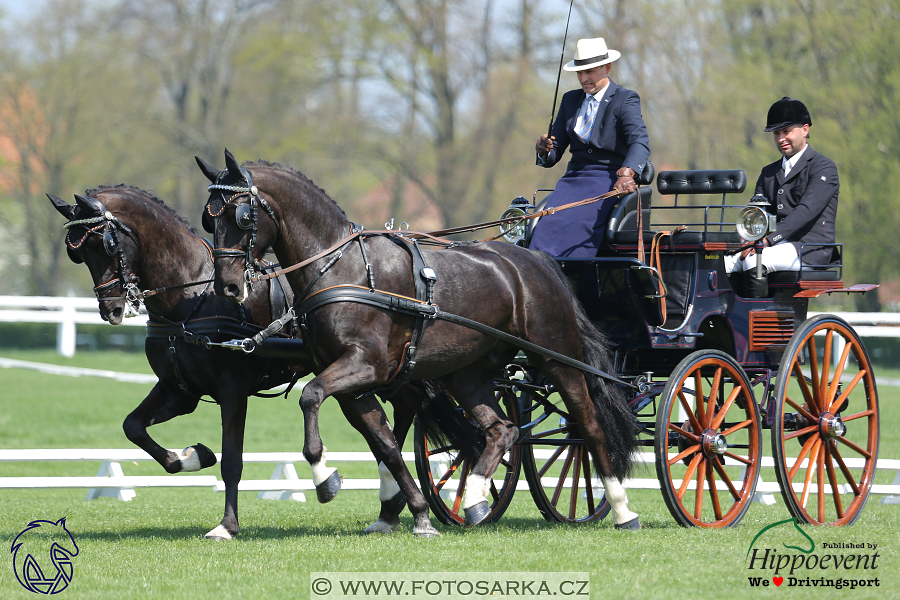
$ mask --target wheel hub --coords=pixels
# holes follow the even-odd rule
[[[827,439],[843,437],[846,432],[846,426],[840,417],[827,412],[822,414],[819,420],[819,426],[822,437]]]
[[[701,440],[704,454],[708,457],[720,456],[726,453],[728,446],[725,436],[712,429],[708,429],[703,432]]]

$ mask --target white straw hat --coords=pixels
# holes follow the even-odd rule
[[[595,38],[591,39],[582,39],[577,42],[577,47],[574,59],[565,65],[563,69],[567,71],[576,71],[585,70],[613,62],[621,56],[621,53],[615,50],[608,49],[604,38]]]

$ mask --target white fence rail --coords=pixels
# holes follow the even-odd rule
[[[77,324],[100,324],[104,322],[99,316],[96,298],[71,297],[21,296],[0,296],[0,322],[58,323],[57,338],[57,351],[64,356],[73,356],[76,350]],[[849,322],[861,337],[900,337],[900,313],[872,313],[842,312],[837,314]],[[144,327],[146,323],[146,316],[143,312],[140,316],[124,320],[123,325]],[[810,317],[821,313],[809,312]]]
[[[141,476],[125,476],[121,466],[121,462],[152,461],[151,457],[141,449],[0,449],[0,462],[40,462],[59,461],[102,462],[96,476],[0,477],[0,489],[31,489],[88,488],[87,501],[102,497],[114,497],[126,502],[136,496],[135,488],[148,487],[206,487],[216,491],[225,491],[224,483],[214,475],[192,475],[188,474]],[[316,489],[312,479],[299,479],[294,463],[306,463],[301,452],[270,452],[266,453],[243,453],[244,464],[257,463],[277,464],[269,480],[244,479],[239,483],[238,491],[258,491],[261,499],[289,499],[306,501],[302,492]],[[877,461],[877,470],[894,472],[893,484],[874,484],[870,493],[883,496],[883,504],[900,504],[900,460],[882,458]],[[350,462],[368,462],[375,473],[375,459],[370,452],[329,452],[327,456],[329,465]],[[774,494],[781,492],[778,482],[759,479],[754,501],[769,505],[777,503]],[[342,490],[378,490],[380,481],[376,478],[368,479],[343,479]],[[633,478],[624,481],[624,487],[634,489],[660,489],[658,479]],[[655,454],[641,452],[638,456],[639,462],[649,465],[655,464]],[[772,457],[763,457],[761,466],[770,468],[775,466]],[[411,452],[403,452],[403,459],[412,466],[415,455]],[[523,491],[528,489],[527,481],[523,478],[517,482],[517,490]],[[535,450],[539,458],[549,458],[552,450]],[[452,482],[444,491],[452,494]],[[862,465],[848,464],[851,469]],[[556,480],[546,484],[556,486]]]

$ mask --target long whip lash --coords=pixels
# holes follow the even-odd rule
[[[550,122],[548,129],[548,138],[552,133],[552,129],[557,101],[559,84],[560,84],[561,72],[564,60],[564,55],[567,36],[574,0],[571,0],[567,18],[567,21],[562,48],[559,67],[558,74],[551,113]]]

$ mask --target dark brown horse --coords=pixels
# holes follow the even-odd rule
[[[214,342],[254,335],[289,308],[293,294],[276,280],[257,286],[240,307],[206,292],[213,269],[210,247],[189,224],[153,195],[133,187],[121,185],[90,190],[73,205],[48,194],[56,209],[68,219],[67,250],[72,261],[87,264],[95,284],[102,318],[117,326],[126,314],[135,313],[144,290],[159,291],[144,298],[150,318],[145,353],[159,381],[139,406],[126,418],[123,427],[128,439],[146,451],[169,473],[194,471],[216,464],[215,454],[201,443],[187,448],[179,455],[163,448],[150,437],[146,428],[194,411],[203,395],[211,396],[220,406],[222,423],[222,478],[226,487],[226,509],[220,525],[208,533],[207,538],[232,539],[238,532],[237,491],[242,471],[243,441],[248,395],[283,384],[312,371],[309,357],[295,350],[303,345],[292,343],[275,358],[205,346],[206,339]],[[382,470],[382,508],[379,520],[369,528],[373,531],[388,531],[396,528],[404,503],[396,485]],[[321,459],[310,462],[319,500],[327,503],[341,487],[339,475]],[[410,418],[397,421],[398,435],[406,436],[416,408],[423,400],[423,387],[406,386],[392,400]],[[184,329],[197,334],[185,338]],[[204,284],[181,287],[197,281]]]
[[[253,280],[252,261],[270,247],[285,267],[320,257],[288,273],[298,318],[305,324],[304,336],[314,355],[317,376],[304,388],[300,401],[306,429],[304,452],[315,458],[322,449],[317,434],[318,408],[327,397],[334,396],[347,414],[378,415],[367,420],[376,427],[370,431],[390,458],[386,463],[407,499],[415,520],[415,534],[428,535],[432,530],[427,505],[402,460],[395,440],[377,428],[384,415],[371,393],[390,384],[399,373],[413,380],[438,378],[482,428],[488,445],[469,476],[463,506],[468,524],[480,523],[488,514],[487,488],[504,451],[517,440],[517,431],[494,398],[494,375],[513,359],[518,349],[513,343],[440,318],[432,320],[424,330],[415,310],[461,316],[608,372],[612,371],[603,336],[593,328],[555,263],[546,255],[503,243],[462,244],[451,249],[425,250],[420,255],[402,237],[371,234],[363,235],[324,192],[295,170],[263,161],[241,165],[226,151],[226,170],[219,171],[196,159],[212,185],[203,220],[215,230],[216,251],[215,293],[238,303],[246,299],[246,280]],[[629,472],[636,443],[634,420],[620,387],[528,349],[527,360],[553,384],[576,421],[603,478],[617,527],[639,528],[638,516],[628,510],[620,481]],[[413,311],[399,312],[372,302],[375,297],[390,298]],[[430,291],[428,301],[416,301],[421,276]],[[337,292],[349,301],[315,303]]]

